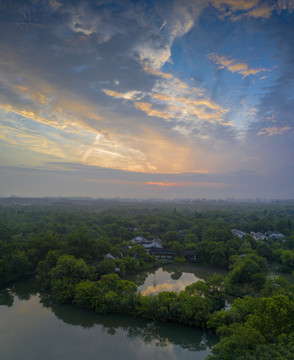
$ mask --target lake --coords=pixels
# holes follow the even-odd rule
[[[119,315],[111,315],[103,316],[73,305],[59,305],[52,301],[49,297],[40,295],[35,288],[33,281],[24,281],[12,285],[11,288],[0,291],[0,360],[13,360],[17,359],[44,360],[54,359],[71,360],[95,360],[129,359],[180,360],[203,360],[210,352],[211,347],[218,341],[216,335],[190,327],[176,324],[158,323],[142,319]],[[163,267],[162,274],[168,272]],[[161,273],[158,268],[155,276]],[[146,280],[150,279],[148,274]]]

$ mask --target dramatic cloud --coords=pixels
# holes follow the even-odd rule
[[[3,167],[3,194],[29,191],[30,183],[42,193],[41,179],[51,178],[46,196],[58,189],[58,179],[73,184],[62,190],[82,194],[90,190],[92,195],[104,193],[108,196],[161,196],[166,197],[189,196],[257,196],[260,191],[266,196],[289,196],[293,188],[287,183],[281,192],[275,173],[290,181],[293,176],[293,133],[294,49],[293,44],[294,20],[294,2],[290,0],[269,1],[257,0],[208,0],[159,0],[155,2],[137,1],[57,1],[15,1],[0,2],[0,163]],[[33,173],[40,182],[39,187],[32,179]],[[102,169],[107,169],[105,178],[101,178]],[[21,187],[22,174],[26,189]],[[76,169],[63,164],[76,164]],[[91,176],[83,176],[90,168]]]
[[[112,90],[104,89],[105,94],[117,98],[133,101],[135,108],[144,112],[149,116],[157,117],[168,121],[172,120],[173,124],[180,122],[182,126],[176,125],[172,126],[175,131],[183,127],[183,123],[193,124],[190,130],[186,130],[187,134],[193,132],[196,128],[200,129],[202,127],[201,123],[205,122],[212,123],[218,123],[226,126],[231,124],[224,119],[224,114],[228,112],[228,109],[224,109],[218,104],[212,101],[209,97],[204,95],[202,90],[190,86],[179,79],[159,72],[152,72],[152,75],[158,76],[162,79],[156,80],[155,85],[150,92],[143,94],[135,90],[129,92],[125,94],[118,93]],[[139,94],[141,98],[147,98],[153,103],[142,101],[138,103]],[[147,72],[150,72],[148,67]]]

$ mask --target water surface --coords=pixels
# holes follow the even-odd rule
[[[28,359],[33,360],[62,360],[97,360],[136,359],[145,360],[149,359],[162,360],[203,360],[210,353],[210,349],[217,341],[216,336],[195,328],[173,324],[157,323],[127,316],[115,315],[102,316],[94,312],[79,308],[73,305],[60,305],[53,302],[48,297],[39,295],[31,282],[26,281],[15,284],[11,289],[7,289],[0,292],[0,360]]]
[[[182,291],[186,286],[191,284],[200,280],[209,280],[212,275],[217,274],[224,276],[226,276],[228,272],[227,270],[205,266],[197,264],[171,264],[157,269],[140,272],[139,273],[126,276],[127,279],[135,282],[139,289],[143,294],[148,293],[156,293],[164,291]]]

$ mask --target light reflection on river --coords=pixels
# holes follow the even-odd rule
[[[15,283],[11,289],[0,291],[0,360],[26,359],[35,360],[76,360],[80,359],[87,360],[137,359],[144,360],[150,359],[173,360],[203,360],[210,353],[210,349],[218,339],[213,335],[191,327],[168,323],[159,323],[121,315],[111,315],[105,316],[99,315],[94,312],[79,308],[73,305],[60,305],[53,302],[47,296],[40,296],[34,288],[31,282],[25,282]]]
[[[182,291],[186,286],[198,281],[203,280],[207,281],[212,275],[217,274],[225,276],[227,275],[228,271],[220,269],[204,266],[197,264],[170,264],[155,270],[142,272],[126,276],[127,279],[136,283],[140,292],[144,294],[151,293],[157,294],[156,293],[164,291]]]

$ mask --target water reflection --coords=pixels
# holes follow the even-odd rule
[[[5,305],[9,307],[13,305],[14,301],[14,297],[16,296],[21,300],[29,300],[31,296],[36,295],[38,291],[37,288],[36,284],[34,280],[27,280],[25,281],[21,281],[13,283],[8,288],[0,290],[0,305]]]
[[[14,297],[11,293],[10,289],[4,289],[0,291],[0,305],[5,305],[9,307],[11,307],[13,305],[14,301]]]
[[[38,293],[38,288],[36,283],[32,278],[31,280],[21,281],[16,282],[11,285],[10,290],[11,291],[13,295],[17,296],[20,300],[29,300],[30,298]]]
[[[156,293],[164,291],[182,291],[186,286],[191,284],[200,280],[209,280],[211,276],[217,273],[226,277],[228,271],[221,269],[204,266],[197,264],[170,264],[160,268],[126,276],[127,279],[135,282],[139,289],[143,294],[150,293]]]
[[[138,318],[122,315],[101,315],[89,310],[79,308],[75,305],[61,305],[52,300],[48,294],[39,294],[39,301],[41,306],[53,312],[56,317],[68,325],[75,326],[80,326],[84,329],[90,329],[98,326],[110,336],[115,336],[119,333],[124,332],[129,339],[137,339],[141,341],[146,345],[152,344],[161,347],[167,347],[171,345],[176,345],[183,349],[193,352],[208,350],[217,342],[217,338],[214,334],[190,327],[182,325],[167,323],[159,323]],[[31,281],[24,281],[13,285],[10,289],[3,290],[0,295],[2,300],[2,304],[12,306],[14,297],[26,302],[32,301],[35,304],[31,308],[37,312],[31,314],[32,318],[38,314],[41,310],[37,310],[35,301],[37,300],[35,283]]]
[[[43,295],[40,300],[43,306],[48,307],[52,310],[55,315],[65,323],[69,325],[79,325],[85,328],[91,328],[97,325],[101,325],[106,332],[111,335],[115,335],[119,329],[127,333],[127,336],[131,338],[141,338],[146,345],[154,342],[157,346],[164,347],[170,344],[178,345],[190,351],[201,351],[211,348],[217,342],[217,338],[214,334],[190,327],[174,324],[159,323],[152,321],[148,321],[124,315],[112,314],[114,315],[101,315],[89,310],[80,308],[74,305],[61,305],[56,303],[49,297]]]
[[[171,274],[171,279],[175,280],[179,280],[181,278],[182,274],[183,274],[181,270],[177,270],[172,273]]]

